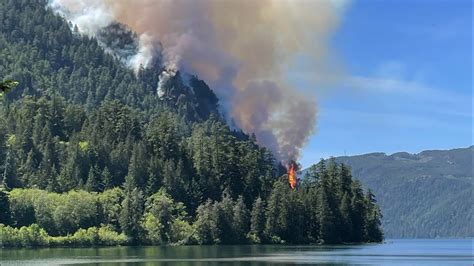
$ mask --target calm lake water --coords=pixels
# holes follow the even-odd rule
[[[383,244],[374,244],[351,246],[212,246],[156,247],[71,248],[39,249],[0,249],[0,265],[157,265],[286,265],[309,264],[340,265],[473,265],[473,239],[449,239],[443,240],[435,239],[433,240],[388,240]]]

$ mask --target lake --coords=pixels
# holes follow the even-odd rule
[[[120,265],[286,265],[309,264],[340,265],[467,265],[473,265],[473,239],[431,239],[429,240],[386,240],[384,244],[349,245],[341,246],[293,246],[275,245],[219,246],[191,246],[169,247],[116,247],[94,248],[61,248],[39,249],[0,249],[0,265]]]

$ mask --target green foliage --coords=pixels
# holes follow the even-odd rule
[[[16,140],[16,136],[13,134],[12,134],[8,136],[7,141],[8,142],[6,142],[8,146],[11,146],[15,144]]]
[[[249,236],[250,241],[253,243],[261,243],[264,239],[265,219],[265,204],[262,199],[258,197],[253,204],[251,214],[251,226]]]
[[[100,212],[98,206],[97,195],[89,193],[85,191],[71,191],[66,194],[64,193],[61,201],[54,211],[53,216],[57,229],[61,235],[74,233],[76,231],[81,228],[87,228],[99,225],[100,223],[97,216]]]
[[[34,189],[29,190],[21,189],[13,189],[9,194],[10,207],[12,219],[12,225],[16,227],[21,227],[26,225],[30,225],[36,222],[35,212],[34,205],[34,199],[40,198],[36,196],[44,192]]]
[[[283,179],[282,181],[276,182],[272,191],[270,198],[269,197],[266,213],[266,218],[265,233],[268,239],[272,242],[277,241],[276,244],[282,240],[280,235],[284,235],[287,227],[288,226],[287,222],[288,200],[287,194],[290,193],[290,189]]]
[[[86,229],[80,229],[72,235],[54,237],[47,234],[45,230],[41,228],[36,223],[29,226],[24,226],[20,228],[14,228],[0,223],[0,247],[24,247],[73,246],[77,247],[84,246],[92,246],[96,245],[109,246],[123,245],[127,244],[127,239],[125,235],[116,232],[107,227],[93,227]]]
[[[82,228],[88,228],[102,224],[106,224],[114,228],[118,229],[118,214],[120,211],[120,205],[122,201],[122,191],[117,188],[112,190],[108,190],[101,194],[89,193],[85,191],[72,191],[62,194],[48,192],[43,190],[33,189],[15,189],[9,192],[9,201],[11,213],[11,224],[17,227],[28,226],[35,223],[45,230],[51,235],[62,235],[71,234]]]
[[[101,224],[106,224],[115,230],[117,230],[120,228],[119,221],[119,217],[122,208],[121,204],[123,200],[124,195],[122,189],[118,188],[114,188],[112,189],[106,190],[102,193],[99,194],[98,199],[99,204],[102,212],[101,219]]]
[[[233,200],[228,194],[224,193],[222,200],[214,202],[210,200],[198,207],[196,220],[194,224],[195,232],[192,240],[196,239],[199,244],[227,244],[246,243],[250,227],[249,213],[241,195],[237,200]]]
[[[120,234],[114,231],[108,227],[92,227],[85,229],[80,229],[73,234],[65,237],[50,237],[49,240],[52,246],[76,246],[74,247],[83,246],[110,246],[123,245],[127,244],[127,238],[124,234]]]
[[[151,238],[153,243],[167,243],[172,242],[172,225],[178,220],[183,222],[187,218],[187,214],[185,210],[185,206],[180,202],[175,202],[171,197],[164,189],[160,189],[159,191],[148,198],[146,202],[146,207],[145,220],[146,224],[150,225],[149,229],[144,228],[152,234]],[[175,233],[180,234],[177,230],[179,228],[175,228]],[[174,238],[181,238],[177,234]],[[160,237],[159,241],[156,237]],[[158,229],[158,232],[153,231]]]
[[[9,225],[11,222],[11,215],[10,202],[8,198],[8,195],[6,191],[2,189],[0,189],[0,224],[5,224]]]
[[[146,213],[143,218],[142,225],[142,226],[145,231],[146,236],[145,237],[149,244],[158,245],[163,244],[163,239],[164,237],[162,236],[164,227],[161,223],[160,220],[151,213]]]
[[[417,154],[411,154],[402,152],[389,155],[381,153],[374,153],[356,156],[339,157],[335,160],[351,166],[355,177],[359,179],[365,187],[371,187],[377,198],[377,203],[383,211],[382,223],[386,237],[391,238],[455,238],[474,237],[473,221],[474,211],[472,207],[472,191],[474,191],[474,171],[472,161],[474,146],[464,148],[449,150],[434,150],[424,151]]]
[[[172,222],[170,230],[169,239],[170,243],[177,244],[177,245],[188,244],[192,244],[196,242],[194,238],[194,230],[192,226],[186,221],[181,219],[176,219]]]
[[[381,213],[374,196],[370,190],[364,195],[360,182],[353,180],[344,167],[336,164],[327,169],[323,167],[325,163],[321,162],[316,173],[319,177],[316,182],[301,184],[297,190],[290,189],[285,176],[275,182],[266,206],[261,198],[256,198],[249,212],[242,196],[232,200],[226,189],[220,201],[208,201],[198,206],[195,219],[189,216],[183,203],[175,201],[171,195],[163,188],[146,199],[136,184],[132,176],[127,176],[124,189],[117,188],[106,190],[101,193],[89,192],[81,190],[60,194],[37,189],[16,189],[4,194],[4,206],[9,206],[12,220],[9,222],[21,229],[4,228],[4,234],[13,233],[12,239],[5,235],[6,246],[48,245],[69,245],[78,246],[101,245],[112,245],[117,243],[162,245],[167,244],[212,244],[259,243],[313,243],[320,242],[331,244],[346,242],[379,242],[383,240],[383,233],[381,229]],[[337,182],[346,177],[350,185],[349,190],[342,193],[343,187]],[[44,234],[32,227],[34,234],[25,229],[32,224],[44,230]],[[43,243],[40,236],[45,234],[52,236]],[[99,224],[107,229],[98,229]]]
[[[87,229],[80,229],[74,233],[70,239],[73,244],[73,245],[82,246],[94,246],[98,244],[99,243],[99,239],[98,230],[95,226]]]
[[[103,226],[98,229],[98,234],[100,242],[101,245],[112,246],[119,245],[123,245],[127,244],[127,238],[125,234],[120,234],[118,233],[110,227],[106,226],[106,227]]]
[[[380,209],[376,204],[375,196],[370,189],[367,192],[365,197],[366,213],[365,222],[366,220],[365,231],[365,237],[368,242],[381,242],[383,239],[383,233],[380,229],[382,216]]]
[[[373,194],[369,191],[365,198],[359,181],[353,180],[350,171],[345,165],[336,163],[333,159],[328,162],[322,161],[311,167],[311,171],[307,172],[305,181],[301,182],[298,191],[290,190],[287,184],[286,177],[276,182],[269,198],[266,210],[266,219],[264,233],[266,241],[274,243],[311,243],[320,242],[328,244],[370,242],[379,242],[383,240],[380,220],[382,216],[379,208],[376,204]],[[258,212],[252,211],[252,231],[256,232],[258,217]],[[250,239],[255,242],[262,238],[251,232]],[[256,201],[253,207],[258,206]]]
[[[213,215],[216,222],[216,229],[214,232],[214,242],[218,244],[229,244],[235,242],[235,232],[233,229],[233,225],[234,217],[233,212],[234,202],[227,193],[220,202],[216,201],[213,206]]]
[[[37,224],[33,224],[29,227],[24,226],[20,228],[14,228],[0,224],[0,247],[31,247],[44,246],[48,245],[49,240],[46,231],[38,226]]]
[[[93,167],[89,169],[89,172],[87,180],[84,187],[86,190],[91,192],[96,191],[100,191],[102,187],[101,177],[100,173],[98,173],[95,167]]]
[[[238,243],[244,243],[248,240],[246,238],[249,231],[250,220],[249,217],[249,212],[242,198],[244,197],[240,196],[234,204],[233,211],[233,215],[232,230],[234,233],[234,238],[233,242]]]
[[[196,220],[194,224],[194,227],[196,231],[196,239],[199,244],[212,244],[216,241],[218,231],[216,218],[214,212],[212,200],[208,200],[197,208],[197,213]]]
[[[10,80],[6,80],[2,82],[0,82],[0,97],[3,96],[3,93],[7,93],[11,91],[13,89],[19,85],[19,83],[18,81]]]
[[[143,214],[144,204],[144,196],[142,191],[136,187],[133,177],[129,175],[126,179],[124,191],[124,199],[122,202],[121,210],[119,218],[119,222],[122,229],[125,234],[129,237],[132,244],[138,244],[143,237],[143,230],[142,226],[140,222]]]
[[[87,152],[89,148],[89,143],[86,141],[83,141],[79,142],[79,147],[81,152]]]
[[[338,222],[337,217],[337,210],[332,205],[332,200],[330,196],[330,192],[323,188],[320,194],[319,203],[320,201],[319,210],[320,217],[319,221],[320,229],[320,234],[319,238],[325,243],[329,244],[333,244],[337,243],[341,241],[337,223]]]
[[[343,241],[338,229],[350,222],[361,237],[359,241],[378,241],[379,212],[373,200],[365,200],[363,194],[353,193],[350,171],[334,163],[317,166],[309,182],[304,183],[296,190],[290,190],[282,167],[268,150],[257,145],[255,138],[230,127],[218,110],[219,103],[213,91],[197,77],[186,79],[179,73],[168,81],[161,97],[155,92],[162,67],[159,63],[135,73],[114,56],[106,52],[96,40],[74,33],[64,19],[45,8],[46,1],[8,0],[0,2],[0,76],[12,78],[20,82],[17,88],[6,95],[4,108],[0,114],[0,161],[3,183],[9,192],[7,201],[0,197],[0,207],[11,214],[10,226],[1,227],[6,246],[57,245],[172,244],[231,244],[252,242],[265,243],[307,243],[321,241],[335,244]],[[102,42],[121,47],[105,33],[99,37]],[[360,225],[353,221],[356,216],[361,219]]]

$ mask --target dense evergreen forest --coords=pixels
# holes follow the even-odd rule
[[[349,168],[332,160],[315,164],[295,190],[291,189],[287,180],[286,170],[267,149],[257,145],[255,137],[229,126],[220,111],[218,99],[210,88],[197,77],[180,73],[166,83],[165,96],[157,96],[158,73],[162,70],[159,59],[149,68],[134,72],[125,66],[118,56],[104,51],[103,44],[96,39],[79,35],[69,23],[46,8],[46,0],[0,0],[0,80],[18,80],[19,85],[9,93],[2,93],[0,109],[0,247],[33,246],[148,244],[326,243],[379,242],[383,237],[380,226],[381,214],[371,191],[364,192],[359,182],[352,179]]]
[[[390,155],[382,153],[376,153],[354,156],[347,156],[335,158],[337,162],[350,165],[354,176],[359,178],[364,186],[372,187],[377,197],[379,205],[383,210],[384,216],[382,220],[385,236],[389,238],[459,238],[474,237],[472,193],[474,189],[474,169],[472,159],[474,155],[474,146],[448,150],[429,150],[414,154],[401,152]]]

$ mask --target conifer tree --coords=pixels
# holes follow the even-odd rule
[[[249,215],[248,210],[245,204],[242,196],[239,196],[233,208],[233,223],[232,225],[235,237],[236,238],[232,241],[235,243],[245,243],[247,240],[246,236],[249,231]]]
[[[95,165],[94,167],[90,167],[87,180],[85,184],[85,188],[86,190],[91,192],[100,190],[100,185],[101,183],[100,176],[97,172]]]
[[[186,81],[179,72],[166,84],[167,97],[161,98],[155,93],[162,65],[159,61],[135,73],[118,58],[104,51],[105,40],[100,45],[95,38],[82,38],[76,29],[44,6],[44,1],[0,1],[0,15],[5,23],[0,27],[0,58],[5,59],[0,70],[3,74],[21,79],[17,89],[4,95],[0,116],[0,179],[7,188],[20,188],[8,192],[12,219],[10,225],[27,226],[37,222],[55,234],[72,234],[78,229],[102,224],[128,235],[132,244],[166,243],[188,239],[186,243],[213,244],[245,243],[249,239],[256,243],[327,243],[380,241],[382,237],[380,225],[381,214],[372,195],[365,195],[359,182],[353,181],[349,168],[332,160],[319,162],[311,167],[297,190],[292,191],[285,176],[286,170],[269,150],[258,145],[256,138],[228,125],[218,109],[219,105],[217,98],[209,87],[195,76]],[[124,27],[123,36],[133,41],[136,37]],[[248,208],[253,204],[249,218]],[[84,188],[91,192],[79,191]]]
[[[102,184],[102,186],[104,190],[112,188],[114,185],[113,181],[112,176],[107,166],[105,166],[101,174]]]
[[[19,181],[17,179],[17,164],[16,157],[14,149],[10,146],[7,147],[7,152],[6,154],[4,163],[2,168],[1,177],[2,183],[5,188],[10,190],[18,186],[19,185]]]
[[[0,187],[0,224],[10,225],[11,223],[11,216],[10,203],[7,192],[6,193],[5,189]]]
[[[264,240],[265,218],[265,204],[263,200],[259,197],[258,197],[253,204],[251,214],[251,222],[250,237],[253,242],[259,243]]]
[[[128,175],[126,178],[124,186],[124,199],[122,203],[122,209],[119,218],[121,228],[130,239],[131,244],[138,244],[143,234],[143,230],[139,221],[140,221],[142,217],[144,204],[144,200],[142,190],[138,189],[134,179],[132,176]]]
[[[148,169],[145,146],[142,142],[133,145],[133,151],[130,160],[129,170],[128,175],[133,177],[135,182],[136,186],[142,190],[146,187],[145,186],[148,174],[147,171]]]
[[[351,189],[352,193],[351,206],[352,211],[351,214],[351,218],[353,229],[352,227],[353,234],[353,238],[352,242],[362,242],[364,239],[365,215],[366,211],[365,206],[364,197],[360,182],[356,179],[352,184]]]
[[[376,204],[375,196],[369,188],[365,196],[366,211],[365,222],[365,240],[369,242],[381,242],[383,239],[383,234],[381,228],[381,221],[382,215],[380,209]]]
[[[336,216],[335,211],[332,207],[331,201],[332,201],[330,194],[325,188],[320,191],[319,204],[319,218],[320,234],[319,238],[326,244],[335,244],[339,242],[339,234],[337,224],[337,220]]]
[[[234,243],[236,238],[235,233],[233,226],[233,219],[234,217],[233,212],[234,202],[228,193],[224,191],[222,200],[220,202],[216,202],[214,206],[214,213],[216,216],[216,223],[218,231],[217,232],[217,238],[220,244],[229,244]]]
[[[194,226],[196,233],[196,237],[199,244],[212,244],[216,242],[218,228],[216,222],[214,212],[213,203],[209,198],[205,203],[201,204],[197,209],[196,222],[195,221]]]
[[[348,192],[345,192],[342,198],[341,203],[341,207],[340,207],[342,219],[341,224],[341,235],[342,239],[341,240],[346,243],[352,241],[353,239],[353,233],[352,214],[351,203],[351,199]]]

